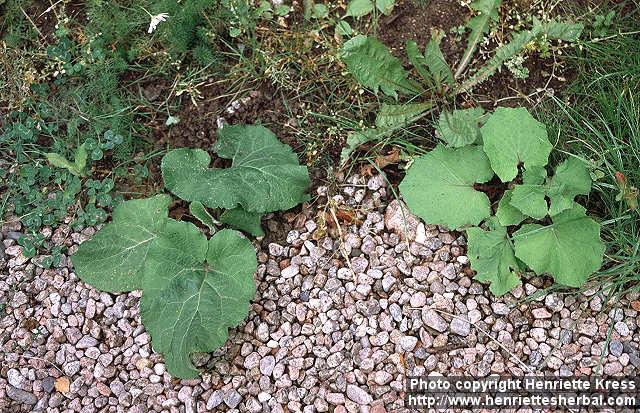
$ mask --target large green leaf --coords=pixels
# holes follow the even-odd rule
[[[187,201],[199,201],[211,208],[225,208],[230,209],[240,206],[246,211],[258,213],[289,209],[308,199],[306,192],[310,182],[306,167],[299,165],[298,158],[289,146],[281,143],[273,133],[264,127],[256,125],[227,126],[219,131],[215,149],[219,157],[232,160],[231,168],[221,169],[208,168],[212,158],[202,149],[189,149],[185,148],[174,150],[164,156],[161,167],[166,187],[174,194]]]
[[[481,129],[483,141],[483,148],[489,159],[492,167],[500,179],[504,182],[510,181],[518,175],[518,166],[522,161],[526,167],[541,166],[546,166],[552,146],[548,140],[545,126],[533,118],[525,108],[507,108],[499,107],[491,115]]]
[[[227,329],[238,324],[248,314],[249,302],[255,294],[253,275],[257,266],[255,252],[250,242],[234,230],[222,230],[208,240],[193,223],[175,221],[167,216],[169,196],[161,195],[152,198],[125,202],[114,210],[112,223],[105,226],[90,240],[82,244],[72,258],[76,273],[84,280],[98,288],[114,292],[142,289],[141,314],[145,327],[152,337],[154,349],[164,354],[168,371],[175,376],[185,378],[197,377],[198,372],[190,362],[190,353],[211,351],[221,346],[228,336]]]
[[[370,0],[351,0],[348,5],[345,16],[360,17],[364,16],[370,13],[374,10],[374,3]]]
[[[546,188],[543,184],[547,174],[543,167],[533,166],[523,172],[523,184],[517,185],[513,188],[509,202],[511,206],[515,208],[524,214],[539,220],[543,218],[547,215]]]
[[[511,198],[513,193],[513,189],[508,189],[510,190],[505,191],[501,199],[500,199],[496,213],[496,216],[502,226],[519,225],[526,217],[523,213],[513,206],[511,204]]]
[[[512,236],[515,248],[515,255],[538,274],[548,273],[552,275],[557,282],[564,285],[575,287],[582,285],[590,275],[601,267],[605,246],[600,237],[600,225],[592,219],[586,216],[585,209],[578,204],[574,204],[573,208],[564,211],[552,218],[552,224],[547,226],[536,224],[526,224]]]
[[[220,221],[232,227],[249,233],[257,237],[265,235],[261,225],[262,214],[248,212],[240,208],[235,208],[233,209],[224,211],[220,217]]]
[[[473,183],[481,183],[489,181],[493,177],[493,172],[485,155],[479,146],[470,146],[454,149],[439,145],[432,151],[415,160],[399,187],[400,191],[411,211],[428,223],[445,225],[452,229],[468,225],[476,225],[490,215],[489,199],[484,193],[474,190]]]
[[[386,15],[390,15],[393,10],[395,6],[395,0],[375,0],[375,3],[377,10]]]
[[[151,245],[161,236],[167,221],[167,208],[170,202],[170,197],[165,195],[159,195],[151,198],[127,201],[115,208],[113,212],[113,221],[101,229],[92,239],[82,243],[72,258],[76,274],[84,281],[101,290],[113,292],[131,291],[142,288],[142,270]]]
[[[168,370],[174,376],[185,378],[197,377],[198,371],[191,362],[190,355],[197,352],[209,352],[223,345],[228,337],[228,328],[236,325],[247,316],[250,302],[256,292],[253,277],[257,264],[254,250],[249,241],[232,230],[221,230],[208,241],[193,224],[174,221],[167,226],[167,233],[151,252],[147,260],[144,279],[144,292],[141,302],[141,316],[146,329],[150,332],[155,350],[163,353]]]
[[[484,114],[483,108],[472,108],[459,110],[455,110],[451,113],[444,111],[440,114],[437,127],[440,137],[452,147],[462,147],[474,143],[480,135],[480,126],[479,128],[480,117]]]
[[[549,182],[547,190],[547,195],[550,199],[549,215],[553,216],[573,206],[575,196],[582,194],[585,195],[590,192],[592,181],[589,172],[583,162],[578,159],[572,157],[564,161],[556,168],[555,173]]]
[[[489,221],[491,229],[486,231],[478,227],[474,227],[466,229],[468,241],[468,254],[472,267],[477,273],[476,278],[479,282],[490,282],[490,291],[497,296],[505,294],[521,283],[518,274],[520,270],[519,265],[515,257],[514,252],[505,227],[498,225],[495,218]]]
[[[416,82],[408,80],[408,74],[398,59],[391,54],[385,45],[375,38],[359,35],[346,42],[341,51],[341,57],[350,73],[354,75],[360,84],[370,89],[377,94],[380,88],[387,95],[397,98],[398,93],[414,95],[422,92],[420,87]]]

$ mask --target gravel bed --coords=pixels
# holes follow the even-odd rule
[[[3,226],[0,259],[0,412],[206,412],[210,411],[271,412],[395,412],[404,410],[405,376],[430,374],[482,376],[536,372],[562,376],[595,374],[601,364],[604,374],[635,376],[640,366],[638,319],[638,294],[629,294],[613,306],[604,306],[602,296],[590,290],[581,295],[542,295],[526,304],[523,300],[548,284],[547,278],[530,278],[522,287],[499,299],[492,296],[485,285],[473,281],[465,251],[465,239],[461,234],[424,224],[403,210],[402,203],[393,199],[381,175],[365,179],[355,175],[334,192],[322,187],[310,219],[292,221],[294,226],[279,243],[268,243],[258,252],[257,294],[247,321],[231,332],[229,343],[215,353],[194,355],[195,363],[206,370],[198,380],[175,380],[167,374],[161,355],[155,353],[138,315],[140,292],[109,294],[98,291],[77,279],[67,255],[55,270],[40,267],[43,257],[25,258],[16,242],[22,228],[16,223]],[[96,232],[92,227],[75,233],[66,225],[43,233],[53,245],[67,245],[69,254]],[[341,225],[321,228],[315,213],[330,224],[336,215]]]

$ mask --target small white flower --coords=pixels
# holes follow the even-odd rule
[[[164,21],[166,21],[169,16],[169,14],[165,13],[161,13],[159,14],[151,17],[151,20],[149,25],[148,32],[150,34],[154,32],[159,24],[160,23]]]

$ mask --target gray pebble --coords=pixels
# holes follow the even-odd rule
[[[10,385],[15,387],[18,388],[22,388],[23,385],[25,381],[25,379],[20,372],[16,369],[9,369],[7,372],[7,380]]]
[[[7,234],[7,239],[11,239],[17,241],[21,238],[23,234],[21,232],[17,231],[8,231]]]
[[[224,403],[229,407],[233,409],[234,408],[238,406],[242,399],[242,397],[235,389],[231,389],[224,394]]]
[[[383,289],[386,293],[390,291],[392,286],[396,283],[397,279],[393,276],[387,275],[382,280],[382,285]]]
[[[470,323],[457,317],[452,319],[449,327],[452,332],[461,336],[465,337],[469,335],[471,328]]]
[[[418,341],[418,337],[408,336],[404,336],[400,339],[399,343],[403,351],[408,352],[408,351],[412,351],[415,347]]]
[[[83,336],[74,346],[78,349],[86,349],[92,347],[94,347],[98,345],[98,341],[94,338],[90,336]]]
[[[361,388],[353,384],[349,384],[346,391],[347,397],[351,400],[362,406],[370,404],[373,400],[371,395]]]
[[[627,324],[623,321],[619,321],[615,323],[614,327],[617,332],[623,337],[630,335],[630,330]]]
[[[270,376],[274,369],[276,362],[274,356],[270,355],[268,355],[260,360],[259,365],[261,374],[265,375],[266,376]]]
[[[6,389],[6,393],[9,398],[20,403],[31,405],[36,404],[38,400],[36,396],[31,393],[17,388],[11,385],[7,385]]]
[[[66,375],[69,376],[73,376],[79,372],[81,367],[80,362],[78,361],[73,361],[75,362],[70,362],[65,364],[63,368]]]
[[[422,320],[427,326],[432,328],[440,332],[446,331],[449,325],[435,310],[428,308],[424,308],[422,311]]]
[[[54,390],[55,386],[55,378],[50,376],[46,376],[42,381],[42,386],[44,391],[48,393],[50,393]]]
[[[609,349],[612,355],[618,357],[623,354],[623,345],[620,341],[616,340],[612,340],[609,344]]]
[[[500,302],[496,302],[491,305],[491,307],[495,314],[501,315],[505,315],[509,314],[510,310],[509,306],[505,304]]]
[[[207,401],[206,408],[209,410],[213,409],[219,406],[223,401],[224,392],[221,390],[215,390],[211,395]]]

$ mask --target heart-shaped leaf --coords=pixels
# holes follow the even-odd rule
[[[505,192],[499,202],[498,207],[496,212],[496,216],[502,226],[518,225],[527,217],[519,210],[511,205],[511,201],[513,190],[511,189]]]
[[[592,219],[586,216],[584,208],[576,203],[572,208],[564,211],[552,218],[552,224],[547,226],[536,224],[523,225],[512,237],[515,248],[515,255],[538,274],[548,273],[552,275],[557,282],[569,286],[578,287],[586,281],[589,275],[601,268],[605,246],[600,237],[600,225]]]
[[[453,149],[438,145],[434,150],[416,159],[400,185],[400,191],[409,208],[427,223],[445,225],[453,229],[468,225],[476,225],[490,215],[489,199],[484,193],[474,190],[473,183],[483,183],[489,181],[494,175],[487,159],[481,148],[477,146],[469,146]]]
[[[590,192],[592,181],[589,172],[583,162],[578,159],[572,157],[564,161],[556,168],[555,173],[549,182],[547,190],[547,195],[550,199],[549,215],[553,216],[573,206],[575,196],[580,195],[585,195]]]
[[[163,156],[161,167],[166,188],[179,197],[188,201],[199,201],[209,207],[230,209],[240,206],[246,211],[261,213],[289,209],[308,199],[306,192],[310,183],[307,168],[299,164],[297,156],[290,147],[280,142],[272,132],[264,127],[256,125],[236,125],[223,127],[219,132],[215,150],[220,157],[233,160],[230,168],[222,169],[209,168],[211,159],[208,153],[200,149],[176,149]]]
[[[503,182],[509,182],[518,175],[518,165],[523,162],[526,168],[537,166],[544,167],[547,163],[552,146],[548,140],[545,126],[533,118],[525,108],[506,108],[500,107],[491,115],[481,129],[484,150],[490,161],[492,168]]]
[[[216,233],[209,241],[193,223],[175,221],[167,216],[168,196],[162,195],[151,198],[124,202],[114,210],[113,222],[105,226],[90,240],[82,244],[72,259],[77,274],[83,280],[106,291],[128,291],[142,288],[141,314],[145,327],[152,337],[154,349],[164,354],[168,370],[174,376],[185,378],[197,377],[198,371],[190,362],[190,353],[211,351],[223,345],[228,335],[228,328],[236,325],[245,318],[255,291],[253,276],[257,266],[255,252],[250,242],[235,231],[226,229]]]
[[[548,215],[554,216],[565,210],[569,209],[575,204],[574,199],[576,195],[589,193],[591,188],[591,177],[583,162],[575,158],[570,158],[558,165],[552,178],[545,183],[546,171],[543,167],[533,167],[524,171],[523,176],[523,184],[515,186],[509,200],[509,204],[528,216],[539,220]],[[550,198],[550,205],[548,208],[546,197]]]
[[[145,268],[144,291],[141,303],[141,315],[145,327],[151,334],[154,350],[163,353],[168,370],[174,376],[185,378],[197,377],[199,371],[191,363],[190,354],[198,352],[210,352],[222,346],[228,338],[228,328],[235,326],[247,316],[250,302],[255,293],[254,273],[257,265],[255,252],[249,241],[239,235],[236,231],[225,229],[216,233],[208,242],[193,224],[170,220],[166,234],[150,253]]]
[[[523,184],[514,187],[509,201],[510,205],[514,207],[524,214],[539,220],[543,218],[547,215],[547,203],[545,198],[546,188],[543,184],[547,175],[546,171],[543,167],[533,166],[523,172]]]

